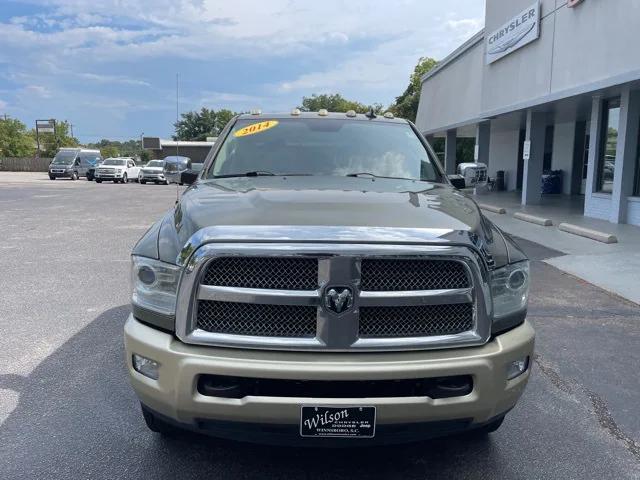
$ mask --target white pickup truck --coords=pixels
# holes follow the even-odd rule
[[[108,158],[96,169],[95,176],[96,183],[101,183],[106,180],[110,180],[115,183],[119,182],[126,183],[131,179],[139,182],[140,171],[140,167],[136,165],[134,159],[127,157],[119,157],[115,158]]]

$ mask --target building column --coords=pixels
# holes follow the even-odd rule
[[[529,159],[524,161],[523,176],[522,193],[521,204],[526,205],[539,204],[541,200],[541,178],[543,171],[546,126],[547,114],[528,110],[526,120],[526,133],[525,142],[530,142],[530,150]]]
[[[445,170],[446,174],[456,174],[456,151],[457,129],[452,129],[446,131],[445,150]]]
[[[476,140],[474,156],[476,162],[483,163],[488,167],[489,163],[490,136],[491,126],[491,121],[485,121],[477,124],[476,135]]]
[[[632,91],[628,85],[623,90],[621,96],[620,119],[619,123],[612,197],[610,216],[610,223],[626,223],[628,197],[633,194],[635,161],[638,147],[638,133],[640,125],[640,91],[636,90]]]
[[[588,160],[587,175],[585,190],[585,215],[592,216],[591,211],[592,196],[597,190],[597,166],[598,160],[601,150],[602,128],[602,116],[603,102],[601,96],[593,96],[592,103],[590,129],[589,154]]]

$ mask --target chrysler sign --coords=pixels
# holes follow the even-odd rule
[[[486,63],[490,64],[520,48],[539,38],[540,28],[540,3],[536,2],[506,23],[497,30],[486,36]]]

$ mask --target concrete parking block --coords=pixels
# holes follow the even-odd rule
[[[499,214],[506,214],[506,209],[504,208],[493,205],[481,203],[477,205],[483,210]]]
[[[560,223],[557,228],[562,231],[594,240],[603,243],[609,244],[618,243],[617,237],[615,235],[604,232],[599,231],[590,229],[567,223]]]
[[[513,216],[515,218],[527,222],[543,226],[552,226],[553,224],[552,220],[550,219],[532,215],[520,212],[516,212]]]

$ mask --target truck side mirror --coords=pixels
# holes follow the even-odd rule
[[[198,172],[191,170],[184,170],[180,175],[180,183],[187,184],[185,185],[190,185],[196,182],[197,178],[198,178],[199,172]]]
[[[447,177],[454,188],[459,189],[463,189],[466,187],[466,183],[464,178],[462,175],[454,174],[450,174],[452,175],[447,175]]]

